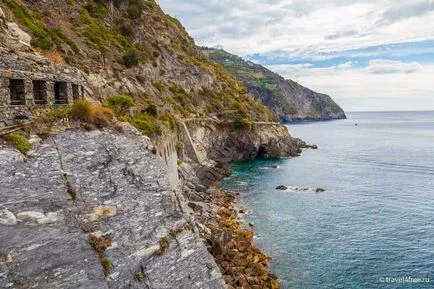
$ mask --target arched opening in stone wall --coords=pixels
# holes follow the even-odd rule
[[[25,84],[24,79],[10,79],[9,82],[10,95],[11,105],[25,105]]]
[[[43,105],[47,103],[47,88],[46,81],[38,80],[33,80],[33,89],[34,99],[34,103],[38,105]]]
[[[55,82],[54,85],[55,100],[55,104],[68,104],[67,84],[66,82],[65,82]]]
[[[76,84],[72,84],[72,92],[73,100],[78,100],[80,97],[80,93],[79,86]]]

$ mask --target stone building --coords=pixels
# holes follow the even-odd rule
[[[80,73],[78,69],[64,65],[56,64],[46,59],[30,53],[18,52],[9,52],[0,48],[0,124],[16,119],[28,119],[43,109],[68,106],[76,99],[82,98],[84,93],[83,87],[80,83]]]

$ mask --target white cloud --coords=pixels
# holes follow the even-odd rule
[[[348,61],[348,62],[341,64],[339,64],[335,67],[338,69],[348,69],[352,67],[353,66],[353,62],[352,61]]]
[[[414,73],[422,69],[422,66],[418,63],[414,62],[406,63],[398,61],[388,60],[371,60],[367,68],[368,71],[373,74],[386,74],[403,73],[405,74]]]
[[[417,47],[417,41],[434,40],[434,0],[252,0],[211,0],[207,1],[193,0],[157,0],[165,11],[180,19],[199,45],[212,46],[220,45],[228,51],[243,56],[257,54],[268,59],[289,60],[306,63],[295,65],[272,65],[271,69],[312,89],[329,94],[345,104],[351,100],[372,99],[388,99],[390,108],[397,103],[405,103],[408,109],[423,107],[434,110],[434,65],[387,60],[387,58],[398,59],[417,54],[433,55],[434,49],[428,46]],[[352,61],[323,68],[315,67],[316,62],[325,60],[330,61],[341,56]],[[371,59],[367,67],[361,68],[354,59],[358,58]],[[391,51],[386,50],[391,45],[401,43],[414,43],[410,45],[403,45]],[[387,44],[385,48],[361,50],[361,49]],[[386,104],[382,103],[383,109],[387,110]]]
[[[167,0],[158,1],[167,12],[180,18],[182,22],[200,45],[214,46],[219,44],[229,51],[242,55],[280,51],[286,52],[289,57],[301,57],[322,52],[333,52],[385,44],[398,43],[434,39],[434,0],[404,0],[400,1],[390,0],[330,0],[326,1],[310,0],[276,0],[272,1],[260,0],[213,0],[209,1],[189,0],[177,1]]]
[[[434,73],[434,65],[423,65],[416,63],[407,63],[396,61],[376,60],[372,60],[367,67],[361,68],[334,66],[323,68],[302,67],[291,65],[270,65],[268,68],[282,75],[286,78],[290,78],[314,90],[326,93],[336,98],[339,103],[343,104],[344,109],[354,109],[352,106],[346,107],[345,103],[354,103],[355,99],[364,99],[366,101],[375,97],[377,101],[383,103],[379,110],[403,109],[402,103],[406,103],[405,110],[418,109],[434,109],[434,86],[432,85]],[[395,106],[396,103],[401,103],[400,107]]]

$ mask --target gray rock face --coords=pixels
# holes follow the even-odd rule
[[[301,148],[307,147],[305,143],[299,139],[291,137],[286,127],[278,123],[272,124],[253,124],[250,128],[236,129],[232,126],[206,121],[202,122],[189,122],[188,128],[196,152],[199,156],[199,159],[210,159],[219,162],[227,162],[252,160],[259,157],[268,158],[272,158],[298,156],[301,152]]]
[[[20,42],[28,46],[30,46],[31,39],[32,39],[30,35],[20,28],[17,24],[13,22],[8,22],[10,23],[7,23],[8,28],[14,36],[16,36]]]
[[[170,189],[165,167],[159,158],[146,150],[147,144],[145,139],[129,126],[124,126],[124,132],[102,131],[68,131],[45,141],[35,149],[39,157],[26,160],[19,152],[9,149],[0,149],[0,256],[10,256],[7,263],[0,258],[0,288],[98,288],[227,288],[213,259],[200,239],[185,211],[186,204],[179,193]],[[111,245],[103,254],[111,262],[109,275],[105,277],[98,255],[88,242],[89,233],[112,237]],[[163,237],[167,237],[170,245],[162,256],[155,254]],[[169,234],[170,229],[177,230],[177,235]]]

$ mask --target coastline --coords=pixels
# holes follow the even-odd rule
[[[190,137],[184,138],[185,152],[184,156],[186,161],[180,166],[180,177],[184,185],[184,192],[189,206],[192,210],[201,238],[206,241],[208,249],[218,266],[229,289],[242,288],[267,288],[276,289],[280,288],[278,277],[267,267],[272,259],[256,245],[253,240],[255,233],[244,225],[237,211],[236,195],[240,194],[220,187],[220,182],[233,171],[228,165],[237,161],[251,161],[258,158],[271,159],[278,158],[297,157],[302,154],[303,149],[315,147],[291,136],[287,127],[281,124],[261,125],[254,123],[250,128],[234,130],[229,126],[217,126],[213,123],[195,122],[190,122],[185,134]],[[194,192],[193,188],[200,186],[207,188],[203,193]]]
[[[224,189],[219,186],[213,186],[207,190],[208,196],[207,201],[211,207],[211,213],[208,215],[202,215],[195,217],[205,226],[199,229],[209,244],[210,252],[218,265],[225,281],[229,289],[242,287],[255,289],[264,288],[279,289],[280,285],[277,277],[268,267],[271,258],[256,245],[253,240],[255,233],[245,227],[236,209],[236,197],[239,193],[234,192]]]

